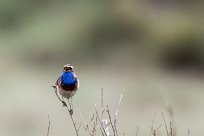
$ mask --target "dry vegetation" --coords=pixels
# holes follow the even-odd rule
[[[56,88],[54,88],[56,94],[58,99],[62,102],[64,108],[65,107],[66,107],[72,122],[76,136],[85,135],[94,136],[100,135],[105,136],[123,136],[127,135],[121,130],[119,131],[117,127],[119,109],[122,99],[122,93],[120,96],[116,109],[113,111],[110,110],[109,105],[104,105],[103,94],[103,89],[101,89],[101,105],[99,106],[98,107],[95,103],[94,111],[89,120],[88,121],[83,117],[83,113],[80,113],[81,122],[76,122],[74,118],[73,117],[74,112],[72,102],[71,103],[69,99],[67,104],[62,97],[62,99],[61,100],[57,93]],[[155,118],[156,114],[155,112],[154,117],[152,121],[150,129],[149,136],[177,136],[176,131],[174,124],[174,122],[172,121],[167,121],[163,112],[161,112],[161,115],[162,121],[160,125],[155,125]],[[173,120],[173,115],[172,108],[168,106],[167,110],[170,117]],[[48,114],[48,123],[47,136],[49,136],[50,126],[51,122]],[[139,126],[136,126],[136,131],[135,136],[141,136]],[[186,135],[190,136],[190,129],[189,128]],[[163,127],[164,128],[166,129],[161,131],[165,131],[165,133],[161,133],[160,131]]]

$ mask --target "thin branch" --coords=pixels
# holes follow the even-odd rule
[[[156,136],[158,130],[161,128],[162,124],[161,123],[158,127],[158,128],[152,130],[152,132],[153,136]]]
[[[174,136],[172,135],[176,136],[177,132],[176,134],[177,131],[175,126],[174,113],[173,109],[171,105],[170,104],[167,108],[168,113],[171,120],[170,125],[170,134],[168,135],[171,135]],[[172,130],[171,131],[171,129],[172,129]]]
[[[77,136],[79,136],[78,131],[79,131],[76,126],[76,122],[74,121],[73,114],[73,110],[68,108],[70,107],[71,107],[69,100],[68,99],[69,105],[69,107],[67,105],[66,107],[68,111],[72,121],[75,131]]]
[[[152,134],[153,132],[153,136],[156,136],[156,130],[153,130]]]
[[[170,136],[173,136],[173,130],[171,120],[170,123]]]
[[[96,132],[97,122],[97,116],[96,118],[95,114],[93,114],[93,117],[95,117],[95,121],[94,118],[91,120],[91,124],[93,121],[93,123],[92,130],[93,128],[92,132],[94,136],[95,136]]]
[[[94,119],[95,115],[94,112],[91,118],[91,123]]]
[[[101,88],[101,119],[103,119],[103,114],[105,110],[104,107],[103,92],[103,88]]]
[[[188,129],[188,136],[190,136],[190,129]]]
[[[161,128],[162,124],[161,124],[155,129],[153,129],[157,131]]]
[[[78,128],[77,131],[78,133],[81,127],[81,123],[80,123]]]
[[[73,107],[72,104],[72,102],[71,104],[68,98],[69,109],[67,106],[67,108],[71,117],[73,114],[73,108],[71,107]],[[72,97],[70,98],[72,99]],[[72,101],[73,100],[71,100],[71,101]]]
[[[165,126],[166,131],[167,135],[168,136],[169,134],[166,121],[164,116],[163,112],[161,112]]]
[[[105,136],[103,135],[107,136],[104,126],[99,116],[98,112],[96,108],[96,104],[95,107],[95,112],[98,119],[100,123],[101,128],[100,126],[101,130],[101,132],[103,136]]]
[[[47,136],[49,136],[50,128],[51,121],[50,120],[49,113],[48,116],[48,125],[47,132]]]
[[[103,119],[103,116],[105,111],[104,106],[103,93],[103,88],[101,88],[101,119],[99,119],[99,121],[102,126],[101,130],[102,129],[104,131],[100,131],[105,133],[105,135],[109,136],[109,134],[106,120]],[[97,118],[99,118],[98,113],[99,112],[96,112],[97,117],[98,116]],[[96,109],[96,104],[95,106],[95,110],[98,111]]]
[[[57,86],[53,85],[55,86],[52,86],[54,89],[56,95],[58,99],[62,102],[63,106],[65,106],[67,109],[70,115],[74,128],[77,136],[79,136],[78,132],[80,128],[80,126],[77,130],[76,123],[74,120],[72,114],[73,116],[73,112],[72,105],[69,100],[68,98],[69,107],[68,108],[66,101],[65,103],[63,96],[62,99],[63,99],[62,101],[58,95],[57,90]]]
[[[151,136],[154,129],[153,130],[154,126],[154,123],[155,117],[157,113],[155,111],[153,118],[151,126],[150,136]]]
[[[161,128],[162,124],[160,124],[155,130],[154,127],[154,120],[157,113],[155,111],[152,122],[150,136],[151,136],[151,135],[156,136],[158,130]]]
[[[101,135],[102,134],[103,136],[107,135],[106,134],[100,126]],[[104,135],[104,133],[105,133],[105,134]]]
[[[137,126],[136,131],[136,136],[140,136],[139,127],[140,126]]]
[[[55,86],[52,86],[54,89],[56,95],[58,99],[63,105],[63,107],[66,107],[67,105],[64,100],[60,100],[62,99],[58,96],[57,91],[57,86],[53,85]]]
[[[101,88],[101,108],[103,109],[104,106],[102,105],[104,105],[103,100],[103,88]]]
[[[114,114],[114,127],[116,135],[117,136],[118,136],[117,127],[116,128],[118,114],[119,112],[119,108],[121,104],[122,98],[123,96],[121,92],[120,98],[118,102],[118,105],[116,110]]]
[[[80,112],[80,116],[82,120],[86,127],[84,129],[89,132],[90,135],[93,136],[94,136],[91,132],[90,128],[89,130],[89,125],[88,124],[85,120],[81,113]]]
[[[114,120],[116,120],[118,115],[120,104],[121,106],[121,103],[123,95],[121,93],[120,98],[118,104],[118,106],[114,116]]]
[[[113,132],[113,135],[115,136],[116,134],[114,126],[112,122],[112,119],[110,113],[109,106],[107,104],[107,111],[110,122]]]
[[[156,136],[156,132],[161,128],[162,124],[160,124],[156,129],[152,129],[152,132],[153,136]]]

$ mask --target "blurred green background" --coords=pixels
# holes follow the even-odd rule
[[[204,80],[203,76],[204,72],[204,6],[202,1],[196,0],[163,0],[99,0],[95,1],[89,0],[85,1],[59,0],[0,0],[0,83],[1,87],[0,96],[0,135],[5,136],[28,136],[46,135],[48,123],[47,115],[50,114],[51,125],[50,132],[50,136],[59,136],[75,135],[73,127],[66,111],[56,97],[51,87],[61,73],[64,64],[69,63],[74,65],[81,84],[80,88],[74,98],[75,118],[80,122],[79,112],[88,120],[94,109],[94,104],[100,102],[100,89],[104,87],[104,92],[105,102],[111,105],[111,109],[114,109],[122,92],[123,98],[118,122],[119,126],[119,134],[125,132],[127,136],[135,135],[137,125],[139,126],[142,135],[149,135],[153,117],[156,111],[155,128],[162,122],[160,112],[164,112],[167,118],[166,121],[172,120],[175,126],[175,130],[178,135],[186,135],[189,128],[192,135],[200,136],[204,134],[204,111],[203,107],[204,99]],[[163,124],[159,133],[162,134],[165,129]],[[168,109],[172,110],[173,116],[169,114]]]

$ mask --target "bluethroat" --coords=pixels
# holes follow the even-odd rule
[[[69,102],[70,97],[72,100],[72,96],[74,96],[74,95],[78,89],[79,87],[79,81],[74,72],[74,67],[72,65],[68,64],[66,64],[65,66],[64,64],[63,70],[61,75],[57,80],[54,87],[56,91],[56,95],[58,96],[57,93],[58,91],[62,96],[63,98],[67,98]],[[64,106],[66,106],[66,103],[58,97],[59,100],[63,103]]]

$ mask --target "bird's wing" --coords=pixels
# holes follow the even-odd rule
[[[78,77],[77,79],[77,83],[75,84],[78,90],[80,83]]]
[[[74,77],[76,80],[75,86],[77,90],[79,87],[79,80],[76,75],[77,74],[73,73]]]
[[[61,75],[57,80],[55,84],[57,86],[59,86],[61,83]]]

